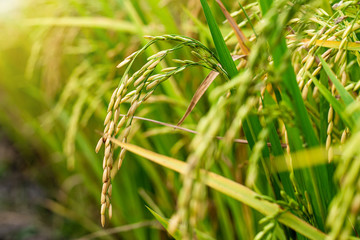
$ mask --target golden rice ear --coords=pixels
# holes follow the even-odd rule
[[[110,204],[108,211],[109,219],[113,218],[112,217],[112,204]]]
[[[95,149],[95,152],[98,153],[103,143],[103,138],[101,137],[98,142]]]
[[[103,226],[105,222],[105,209],[108,208],[110,218],[112,214],[111,196],[112,196],[111,174],[114,162],[113,161],[114,146],[109,140],[120,136],[122,142],[126,143],[132,128],[132,121],[139,106],[151,96],[158,85],[165,81],[169,78],[183,71],[190,66],[198,65],[213,69],[211,76],[220,74],[226,75],[220,64],[214,54],[207,48],[199,42],[187,37],[172,35],[164,35],[162,36],[146,37],[152,41],[141,50],[137,51],[126,58],[116,66],[119,68],[128,64],[132,64],[133,60],[149,46],[157,41],[172,41],[180,44],[173,48],[161,51],[149,57],[147,62],[133,74],[129,75],[129,66],[125,71],[118,88],[115,89],[110,99],[107,110],[107,114],[104,120],[104,136],[101,138],[105,145],[103,164],[103,175],[102,179],[103,183],[101,199],[102,206],[101,213],[101,221]],[[173,60],[180,66],[172,67],[165,66],[160,74],[154,74],[155,68],[159,65],[165,65],[162,61],[168,54],[186,46],[190,46],[192,53],[197,56],[198,63],[191,60]],[[117,165],[119,170],[124,160],[127,149],[121,149],[118,157],[118,161]],[[127,113],[123,115],[120,113],[121,105],[126,102],[130,104]],[[99,141],[95,149],[98,151],[103,143]],[[209,82],[213,80],[212,76]]]

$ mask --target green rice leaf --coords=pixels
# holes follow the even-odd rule
[[[163,227],[167,230],[168,230],[168,220],[164,218],[157,213],[149,207],[147,205],[146,207],[150,212]],[[176,230],[176,232],[172,235],[171,236],[176,239],[181,239],[181,235],[179,231],[180,230]]]
[[[209,26],[211,33],[216,49],[220,62],[222,66],[228,74],[230,78],[234,77],[238,72],[236,68],[235,64],[231,57],[230,53],[226,45],[222,35],[218,26],[215,19],[212,14],[209,6],[206,0],[201,0],[201,2],[207,22]]]
[[[338,79],[329,66],[325,61],[319,54],[318,57],[320,60],[325,71],[332,82],[335,86],[340,95],[344,102],[346,106],[350,106],[349,105],[354,102],[354,100],[353,98],[347,91]]]

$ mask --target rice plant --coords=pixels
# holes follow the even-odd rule
[[[265,225],[262,231],[256,234],[255,239],[290,238],[296,233],[298,238],[306,237],[315,239],[327,237],[319,232],[329,232],[328,239],[346,239],[352,232],[356,234],[356,221],[357,212],[351,212],[349,207],[357,205],[355,198],[356,190],[348,191],[348,199],[336,186],[344,176],[344,171],[335,180],[331,177],[337,166],[334,162],[334,144],[344,144],[355,119],[344,113],[345,107],[355,102],[348,90],[355,90],[345,85],[349,77],[346,70],[348,68],[347,57],[355,59],[356,55],[344,46],[349,42],[356,43],[357,15],[353,15],[343,27],[344,17],[335,18],[344,14],[340,3],[333,5],[334,14],[327,3],[323,6],[329,13],[321,8],[315,9],[303,2],[276,1],[269,7],[268,3],[260,1],[254,8],[254,14],[261,14],[262,18],[253,30],[251,41],[244,35],[237,24],[221,2],[217,1],[238,39],[235,54],[248,56],[244,63],[240,63],[237,69],[220,32],[217,24],[206,1],[201,2],[216,50],[213,53],[198,43],[196,47],[189,44],[197,41],[179,36],[166,36],[151,37],[152,41],[159,40],[170,41],[175,39],[189,45],[194,55],[205,63],[208,56],[213,60],[204,66],[228,79],[226,83],[216,87],[210,94],[211,108],[197,125],[197,134],[190,144],[190,153],[187,159],[187,165],[183,172],[183,186],[178,197],[177,209],[166,226],[172,236],[179,229],[178,237],[186,239],[195,237],[198,223],[203,219],[207,201],[202,170],[211,171],[225,155],[231,162],[236,162],[233,143],[235,137],[243,131],[250,147],[246,181],[246,185],[254,189],[262,200],[277,204],[282,209],[268,214],[259,223]],[[131,65],[127,69],[118,89],[114,92],[127,88],[129,79],[134,82],[135,96],[131,101],[130,109],[125,117],[129,119],[126,127],[121,134],[121,142],[112,141],[120,145],[119,166],[123,160],[123,154],[130,145],[125,144],[134,111],[150,93],[146,93],[141,101],[137,101],[143,87],[148,91],[167,79],[168,74],[158,74],[150,76],[154,66],[169,52],[179,48],[179,45],[171,49],[162,51],[148,58],[149,62],[129,78],[127,74]],[[327,152],[327,161],[315,162],[311,159],[307,160],[308,165],[294,170],[292,154],[298,151],[320,147],[323,143]],[[317,229],[313,234],[306,230],[299,230],[280,221],[283,212],[290,212]],[[272,166],[271,158],[287,154],[287,170],[280,173]],[[102,141],[106,142],[113,132],[112,122],[105,129]],[[337,130],[341,137],[334,137],[334,107],[338,115]],[[119,63],[120,67],[133,60],[144,48]],[[328,64],[336,64],[341,81],[338,80]],[[346,105],[333,107],[341,103],[334,98],[338,93]],[[191,60],[176,61],[191,65],[202,65]],[[216,136],[221,134],[225,136],[222,142],[216,141]],[[178,67],[165,68],[174,73],[179,71]],[[281,139],[286,143],[286,153],[282,150]],[[194,51],[195,48],[206,50],[206,54]],[[104,156],[108,156],[111,148],[107,146]],[[353,7],[354,5],[347,3],[347,12]],[[114,96],[110,101],[108,112],[112,107]],[[285,231],[280,222],[291,229]],[[341,223],[334,219],[341,214]],[[111,171],[106,168],[104,163],[104,174]],[[133,152],[140,154],[142,150],[138,149]],[[331,21],[336,22],[335,26],[329,25]],[[179,69],[185,71],[186,65]],[[108,205],[105,200],[101,204]],[[352,41],[349,35],[355,37]],[[309,91],[312,97],[308,99]],[[119,120],[115,114],[114,119]],[[331,87],[331,93],[327,89]]]
[[[23,43],[21,74],[15,76],[11,61],[12,47],[4,47],[5,53],[0,54],[2,79],[0,83],[2,96],[0,122],[24,151],[28,141],[50,167],[60,193],[49,193],[42,206],[71,222],[72,230],[57,227],[64,237],[146,239],[160,239],[170,237],[177,239],[357,239],[359,228],[360,170],[357,151],[359,105],[357,100],[360,87],[357,78],[359,71],[359,6],[356,1],[287,1],[283,0],[233,1],[187,1],[183,6],[174,1],[66,1],[33,1],[38,11],[25,7],[22,34],[28,34],[30,44]],[[4,79],[19,79],[15,85]]]

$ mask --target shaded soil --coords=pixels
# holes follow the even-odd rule
[[[51,213],[41,207],[41,204],[47,196],[43,188],[37,184],[32,174],[32,170],[27,161],[24,157],[20,155],[15,146],[3,133],[0,128],[0,239],[8,240],[13,239],[55,239],[54,233],[51,228],[51,223],[46,221],[51,218]]]

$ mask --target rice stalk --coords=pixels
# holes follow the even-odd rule
[[[111,188],[111,174],[114,163],[113,157],[114,147],[110,141],[110,138],[119,136],[122,142],[126,143],[130,132],[133,118],[138,107],[150,97],[158,86],[172,76],[183,71],[190,66],[200,66],[211,69],[220,73],[226,76],[226,72],[221,68],[215,55],[207,48],[199,42],[190,38],[174,35],[165,35],[161,36],[145,36],[151,41],[141,49],[135,52],[126,58],[116,66],[119,68],[129,64],[118,86],[114,91],[110,100],[104,122],[105,127],[103,136],[98,142],[95,151],[99,151],[103,143],[105,143],[105,147],[103,163],[103,185],[101,195],[101,222],[104,227],[105,221],[105,211],[109,208],[109,219],[112,215],[111,194],[108,189]],[[129,77],[129,71],[135,59],[149,47],[158,41],[171,41],[180,43],[173,48],[159,52],[149,57],[147,63]],[[182,65],[175,67],[169,67],[161,70],[160,74],[153,74],[156,68],[163,59],[174,51],[184,48],[188,46],[200,61],[183,60],[173,59],[174,62]],[[117,169],[120,169],[126,153],[125,149],[121,147],[117,160]],[[130,101],[130,106],[127,113],[120,118],[120,104]],[[134,90],[130,92],[131,86]],[[199,199],[204,198],[199,196]],[[191,204],[196,206],[196,203]]]

